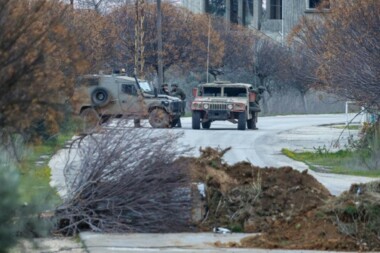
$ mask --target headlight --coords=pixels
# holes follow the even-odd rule
[[[236,108],[237,109],[241,109],[245,107],[245,105],[243,104],[237,103],[234,105]]]
[[[228,104],[227,107],[230,111],[231,110],[233,109],[233,105],[232,104]]]
[[[203,104],[203,108],[207,110],[209,108],[209,104]]]
[[[164,106],[168,106],[169,104],[169,102],[167,101],[163,101],[161,102]]]

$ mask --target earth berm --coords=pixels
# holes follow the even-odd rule
[[[337,197],[332,196],[326,188],[305,171],[299,172],[290,167],[274,168],[259,168],[247,162],[241,162],[234,165],[229,165],[223,161],[223,156],[228,150],[217,150],[210,148],[200,150],[202,155],[198,158],[182,158],[191,168],[193,180],[197,182],[204,182],[206,190],[204,217],[199,221],[198,226],[201,231],[211,231],[213,227],[219,226],[228,228],[236,232],[261,232],[260,236],[246,237],[239,243],[215,245],[222,246],[275,249],[275,248],[290,249],[332,250],[349,251],[380,251],[380,181],[357,185],[352,185],[350,189]]]

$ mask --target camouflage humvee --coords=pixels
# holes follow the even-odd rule
[[[227,120],[231,122],[236,123],[239,130],[252,129],[257,129],[256,126],[258,113],[260,109],[258,101],[260,95],[258,90],[254,89],[251,84],[239,83],[232,83],[224,81],[216,81],[213,83],[202,84],[193,90],[193,94],[195,98],[191,105],[192,113],[192,129],[200,129],[200,125],[205,129],[209,129],[213,121],[222,120]]]
[[[182,101],[178,98],[165,95],[157,94],[156,89],[152,89],[148,82],[127,76],[114,74],[110,75],[87,75],[80,78],[79,82],[79,86],[76,91],[80,94],[80,102],[75,111],[82,116],[88,122],[90,118],[104,122],[113,117],[134,118],[135,120],[148,119],[150,124],[153,128],[166,128],[175,126],[182,113]]]

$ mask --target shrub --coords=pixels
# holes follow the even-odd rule
[[[5,152],[0,152],[0,197],[1,195],[0,202],[0,252],[6,252],[9,247],[13,245],[16,241],[15,233],[16,227],[14,226],[15,214],[16,214],[15,210],[20,206],[19,195],[17,190],[19,182],[19,176],[14,164],[11,163],[9,158]]]

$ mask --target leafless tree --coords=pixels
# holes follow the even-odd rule
[[[89,135],[74,142],[72,152],[76,152],[80,158],[80,163],[71,162],[67,164],[65,171],[67,190],[64,203],[57,208],[56,215],[59,221],[57,230],[65,234],[74,234],[83,230],[88,230],[106,232],[152,232],[185,231],[189,229],[191,203],[190,196],[189,176],[184,166],[174,160],[190,150],[185,148],[178,149],[178,138],[181,134],[172,132],[142,128],[123,128],[118,130],[106,130],[102,133]]]
[[[285,56],[286,56],[286,49],[282,45],[271,39],[266,37],[260,36],[256,36],[253,46],[253,54],[254,59],[253,64],[253,72],[255,76],[255,84],[258,86],[264,86],[269,98],[270,98],[274,90],[279,88],[280,83],[279,78],[281,71],[281,66]],[[263,106],[264,112],[268,112],[266,97],[264,94],[263,98]]]
[[[320,87],[326,89],[347,99],[357,101],[364,106],[375,108],[380,108],[380,97],[379,80],[380,66],[379,62],[380,52],[380,47],[378,42],[380,34],[379,30],[380,20],[380,2],[368,0],[348,1],[334,1],[328,14],[319,19],[310,19],[304,18],[299,25],[294,31],[294,37],[305,45],[318,62],[317,74],[320,81]]]
[[[286,86],[286,87],[290,87],[298,91],[301,97],[303,109],[305,113],[309,112],[306,97],[307,92],[314,87],[318,86],[319,82],[316,72],[317,72],[318,64],[317,60],[309,51],[305,46],[301,44],[294,41],[292,45],[288,49],[286,52],[284,50],[281,64],[281,69],[278,75]]]

